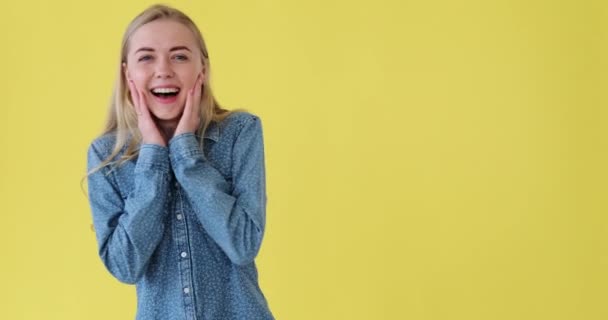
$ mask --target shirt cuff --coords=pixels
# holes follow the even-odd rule
[[[159,145],[153,144],[142,144],[140,148],[136,166],[136,171],[149,170],[149,169],[161,171],[167,173],[169,172],[170,168],[168,153],[167,148]]]
[[[183,133],[179,135],[172,138],[169,142],[169,153],[171,162],[178,162],[181,160],[191,158],[200,158],[204,159],[204,156],[201,150],[200,151],[199,143],[194,133]]]

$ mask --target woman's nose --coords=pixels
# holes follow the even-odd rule
[[[171,67],[170,62],[165,59],[159,59],[157,64],[156,67],[155,73],[157,78],[164,78],[173,77],[174,73]]]

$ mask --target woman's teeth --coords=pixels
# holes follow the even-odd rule
[[[173,96],[178,94],[180,90],[179,88],[156,88],[151,90],[152,94],[153,94],[156,96]]]

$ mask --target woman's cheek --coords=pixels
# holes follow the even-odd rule
[[[135,84],[140,90],[147,91],[147,81],[149,77],[148,74],[147,70],[145,68],[137,66],[130,70],[130,73],[131,77]]]

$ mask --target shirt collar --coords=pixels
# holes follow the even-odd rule
[[[210,139],[216,142],[219,140],[219,127],[215,121],[211,121],[213,122],[210,122],[204,134],[204,138]]]

